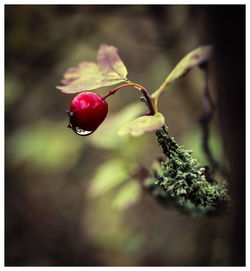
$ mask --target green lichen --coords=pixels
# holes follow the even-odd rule
[[[169,136],[167,131],[167,127],[164,127],[156,132],[157,140],[162,148],[166,158],[165,160],[161,162],[160,170],[153,170],[153,176],[150,182],[148,181],[146,185],[150,190],[153,195],[157,197],[160,201],[166,205],[171,204],[187,213],[202,213],[211,212],[211,210],[216,210],[218,211],[227,208],[230,201],[228,194],[226,185],[219,186],[216,181],[208,177],[207,167],[201,166],[196,159],[192,158],[192,151],[183,149],[183,146],[179,146],[176,142],[174,138]]]

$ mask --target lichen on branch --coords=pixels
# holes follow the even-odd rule
[[[225,184],[219,186],[217,182],[213,179],[209,178],[208,168],[203,166],[195,159],[191,155],[192,151],[183,149],[183,146],[179,146],[176,142],[174,138],[169,136],[167,131],[167,127],[165,126],[156,132],[157,141],[161,147],[166,158],[161,163],[159,170],[153,170],[152,180],[145,185],[150,189],[153,194],[160,196],[161,200],[169,200],[180,207],[186,209],[187,207],[191,210],[192,208],[197,211],[197,208],[204,208],[213,209],[218,211],[227,209],[230,202],[230,198]]]

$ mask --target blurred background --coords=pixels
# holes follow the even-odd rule
[[[118,137],[117,132],[122,125],[146,112],[146,107],[140,100],[140,93],[132,88],[123,89],[108,99],[109,111],[107,118],[94,134],[88,137],[79,137],[67,128],[68,117],[65,112],[74,96],[62,93],[54,87],[59,84],[65,70],[83,61],[96,61],[96,54],[100,45],[104,43],[118,48],[118,53],[128,69],[128,79],[143,86],[151,93],[155,91],[182,57],[190,51],[203,44],[213,43],[213,25],[208,33],[211,10],[205,6],[136,6],[120,5],[114,6],[80,5],[5,5],[5,238],[5,265],[10,266],[155,266],[230,265],[232,252],[232,217],[188,217],[173,209],[166,209],[157,203],[153,197],[142,189],[138,177],[144,168],[150,169],[156,158],[162,155],[153,133],[136,138]],[[202,137],[199,119],[203,111],[204,72],[196,67],[185,77],[173,83],[168,92],[160,98],[159,111],[164,114],[170,135],[175,137],[177,142],[194,151],[193,155],[203,164],[210,164],[202,148]],[[229,167],[224,152],[219,119],[217,110],[211,124],[209,144],[215,159],[224,167]],[[108,93],[109,87],[96,91],[101,95]],[[216,104],[217,95],[212,87],[212,97]]]

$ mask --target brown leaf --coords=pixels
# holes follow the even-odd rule
[[[64,86],[55,87],[65,93],[74,93],[96,89],[103,87],[108,86],[114,85],[124,81],[127,75],[127,70],[124,64],[121,60],[119,56],[115,47],[102,44],[100,47],[98,53],[98,64],[93,62],[83,62],[79,63],[78,67],[74,68],[69,68],[64,74],[64,79],[60,81]]]

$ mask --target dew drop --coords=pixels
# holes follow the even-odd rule
[[[93,133],[95,131],[90,131],[84,130],[78,127],[74,127],[74,129],[72,126],[73,131],[78,135],[83,136],[87,136]]]
[[[72,129],[77,135],[83,136],[87,136],[93,133],[96,130],[92,131],[85,130],[77,126],[75,126],[73,120],[72,122],[72,118],[74,114],[74,112],[70,112],[69,110],[65,110],[66,114],[67,113],[69,117],[69,123],[67,127]]]

